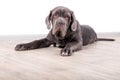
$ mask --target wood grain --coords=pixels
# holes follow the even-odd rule
[[[52,47],[46,48],[33,50],[27,51],[14,51],[14,48],[16,44],[24,42],[28,42],[38,38],[39,37],[34,38],[22,39],[9,39],[11,38],[1,39],[0,42],[0,80],[120,80],[120,35],[118,36],[114,36],[114,38],[117,40],[113,42],[109,42],[103,41],[97,42],[93,44],[88,45],[83,47],[83,50],[79,51],[80,52],[75,52],[72,56],[68,57],[64,57],[60,56],[60,50],[61,49]],[[108,37],[113,37],[113,36],[114,35],[110,36]],[[99,35],[102,36],[106,36],[104,35]]]

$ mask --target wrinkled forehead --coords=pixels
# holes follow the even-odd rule
[[[72,11],[65,7],[60,7],[62,6],[58,7],[57,7],[52,10],[52,14],[56,14],[57,13],[62,14],[66,14],[71,15]]]

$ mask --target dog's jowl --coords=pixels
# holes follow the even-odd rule
[[[99,40],[106,41],[114,41],[114,39],[97,38],[97,34],[95,32],[90,26],[86,25],[80,25],[78,21],[77,21],[75,17],[74,12],[69,9],[65,7],[64,7],[61,6],[57,7],[51,10],[48,16],[47,16],[45,21],[48,29],[50,29],[52,25],[52,28],[48,34],[47,37],[42,39],[33,41],[28,43],[20,44],[16,45],[15,50],[17,51],[30,50],[35,49],[48,47],[53,44],[54,46],[59,45],[60,48],[62,48],[60,52],[60,55],[63,56],[68,56],[72,55],[72,53],[76,51],[81,50],[83,45],[87,45],[96,41],[101,41]]]

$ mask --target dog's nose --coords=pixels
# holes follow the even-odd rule
[[[61,21],[57,22],[58,27],[59,26],[62,26],[66,24],[64,23],[66,22]]]

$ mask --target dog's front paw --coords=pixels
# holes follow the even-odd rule
[[[62,55],[60,56],[71,56],[73,51],[71,49],[67,48],[64,48],[62,49],[60,54]]]
[[[15,50],[18,51],[30,50],[31,49],[30,45],[26,44],[18,44],[17,46],[16,44]]]

